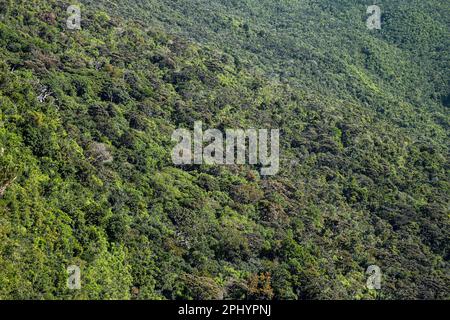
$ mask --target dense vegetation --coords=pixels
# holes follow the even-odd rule
[[[82,30],[66,29],[68,2],[53,0],[0,0],[0,299],[295,299],[450,298],[449,253],[449,61],[449,2],[444,0],[415,1],[383,1],[383,28],[378,31],[365,28],[366,1],[173,0],[123,1],[82,1]],[[199,119],[209,128],[281,128],[281,172],[274,177],[261,177],[256,166],[173,166],[171,132],[178,127],[192,128]],[[366,289],[366,268],[375,263],[383,272],[382,291]],[[82,290],[74,291],[66,288],[67,265],[80,265],[82,273]]]

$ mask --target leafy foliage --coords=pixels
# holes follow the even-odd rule
[[[449,298],[448,129],[448,3],[444,1],[385,1],[382,32],[375,33],[364,28],[365,3],[358,1],[271,1],[267,0],[221,1],[123,1],[115,6],[109,1],[82,1],[82,30],[66,30],[66,3],[55,0],[0,0],[0,299],[296,299]],[[172,131],[179,127],[191,128],[198,119],[211,128],[281,128],[281,173],[264,179],[253,166],[174,166],[170,159]],[[375,263],[383,270],[383,286],[380,293],[367,290],[365,269]],[[82,288],[79,292],[66,289],[67,265],[78,264],[82,272]]]

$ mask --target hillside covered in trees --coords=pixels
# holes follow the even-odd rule
[[[81,30],[67,29],[69,2],[56,0],[0,0],[0,299],[450,299],[449,248],[449,158],[450,2],[443,0],[381,1],[382,30],[369,30],[366,25],[368,1],[176,0],[81,1]],[[192,129],[195,121],[202,121],[205,128],[280,128],[280,172],[273,176],[261,176],[257,165],[173,165],[171,133],[178,128]],[[378,265],[383,273],[381,290],[368,290],[366,268],[371,265]],[[74,264],[81,268],[82,290],[68,289],[66,267]]]

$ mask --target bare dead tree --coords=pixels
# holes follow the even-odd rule
[[[95,163],[108,163],[113,161],[113,158],[110,152],[108,147],[104,143],[94,142],[89,145],[88,152],[89,155]]]
[[[18,177],[15,177],[10,180],[6,181],[1,187],[0,185],[0,198],[2,197],[4,193],[7,189],[17,178]]]
[[[41,90],[40,94],[37,98],[40,103],[43,103],[47,98],[53,94],[47,87],[43,87]]]

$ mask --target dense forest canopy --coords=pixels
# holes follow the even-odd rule
[[[381,30],[369,30],[366,25],[368,1],[174,0],[79,1],[82,15],[80,31],[67,29],[69,2],[56,0],[0,0],[0,299],[449,299],[450,278],[449,271],[449,120],[450,40],[449,2],[444,0],[378,1],[382,11]],[[273,176],[261,176],[257,165],[173,165],[171,133],[178,128],[192,128],[196,120],[211,128],[280,128],[280,172]],[[381,290],[368,290],[366,270],[369,265],[379,265],[383,275]],[[71,290],[66,285],[68,265],[81,267],[82,290]]]

